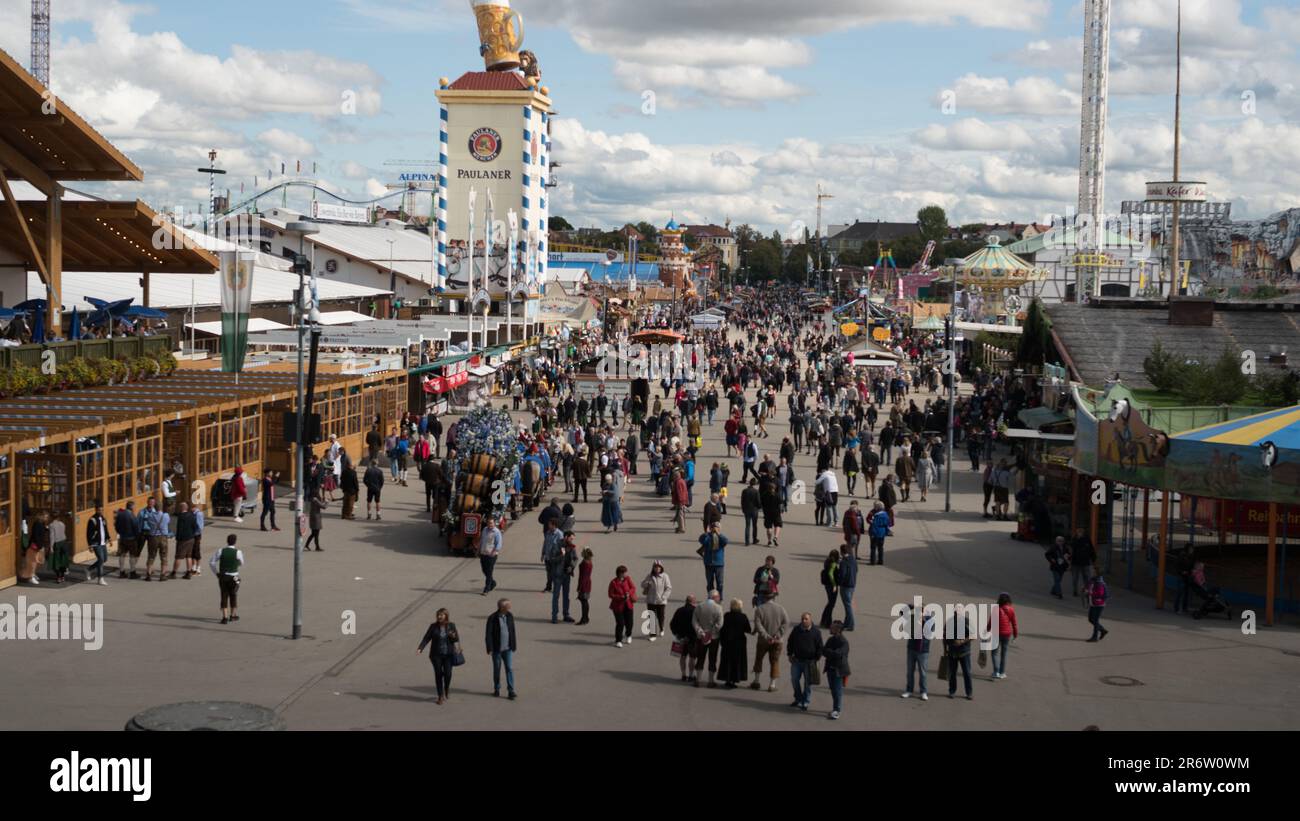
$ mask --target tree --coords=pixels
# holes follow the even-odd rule
[[[1261,401],[1266,405],[1272,407],[1292,406],[1300,402],[1300,375],[1288,368],[1283,368],[1275,371],[1262,371],[1255,377],[1255,389]]]
[[[570,231],[574,230],[572,225],[564,218],[559,216],[553,216],[548,219],[548,229],[551,231]]]
[[[918,263],[924,250],[925,239],[919,235],[906,235],[893,241],[891,249],[893,255],[893,259],[900,270],[906,270]]]
[[[1213,405],[1228,404],[1240,401],[1250,388],[1252,380],[1241,371],[1241,359],[1237,353],[1225,346],[1218,359],[1211,363],[1186,366],[1184,382],[1177,389],[1189,404]]]
[[[1148,380],[1157,390],[1168,393],[1176,393],[1185,380],[1185,371],[1187,367],[1183,357],[1166,350],[1158,339],[1143,363],[1143,370]]]
[[[943,208],[937,205],[929,205],[917,211],[917,219],[920,225],[920,236],[922,240],[927,241],[933,240],[937,242],[945,240],[948,236],[949,228],[946,213]]]
[[[635,227],[639,233],[643,235],[643,244],[648,243],[657,243],[658,229],[652,224],[645,221],[637,222]]]
[[[1016,358],[1017,364],[1032,371],[1041,369],[1053,349],[1051,338],[1051,323],[1039,299],[1035,298],[1030,304],[1019,342]]]

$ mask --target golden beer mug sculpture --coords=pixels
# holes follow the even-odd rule
[[[519,50],[523,43],[524,29],[521,15],[510,7],[509,0],[470,0],[476,18],[480,39],[480,52],[488,71],[505,71],[519,68],[521,64]]]

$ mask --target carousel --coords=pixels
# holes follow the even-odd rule
[[[1025,298],[1021,296],[1021,289],[1041,282],[1048,277],[1048,271],[1030,264],[1002,246],[996,237],[990,237],[986,246],[963,260],[960,266],[941,269],[948,282],[959,282],[966,290],[966,317],[968,321],[977,322],[993,319],[1000,313],[1006,313],[1010,324],[1015,324],[1017,316],[1026,306]]]

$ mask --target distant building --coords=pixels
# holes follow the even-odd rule
[[[712,224],[706,225],[692,225],[684,226],[687,238],[697,246],[710,245],[718,248],[721,254],[721,261],[731,270],[735,270],[738,264],[739,252],[736,238],[729,228]]]
[[[912,236],[920,236],[920,224],[916,222],[885,222],[881,221],[867,222],[858,221],[838,232],[829,236],[827,242],[829,250],[837,256],[848,251],[874,250],[878,243],[888,244],[903,237]]]

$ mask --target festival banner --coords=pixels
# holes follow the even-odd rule
[[[242,371],[248,344],[248,322],[252,299],[252,286],[255,255],[249,253],[224,251],[220,253],[220,279],[222,331],[221,340],[222,372],[238,373]]]

